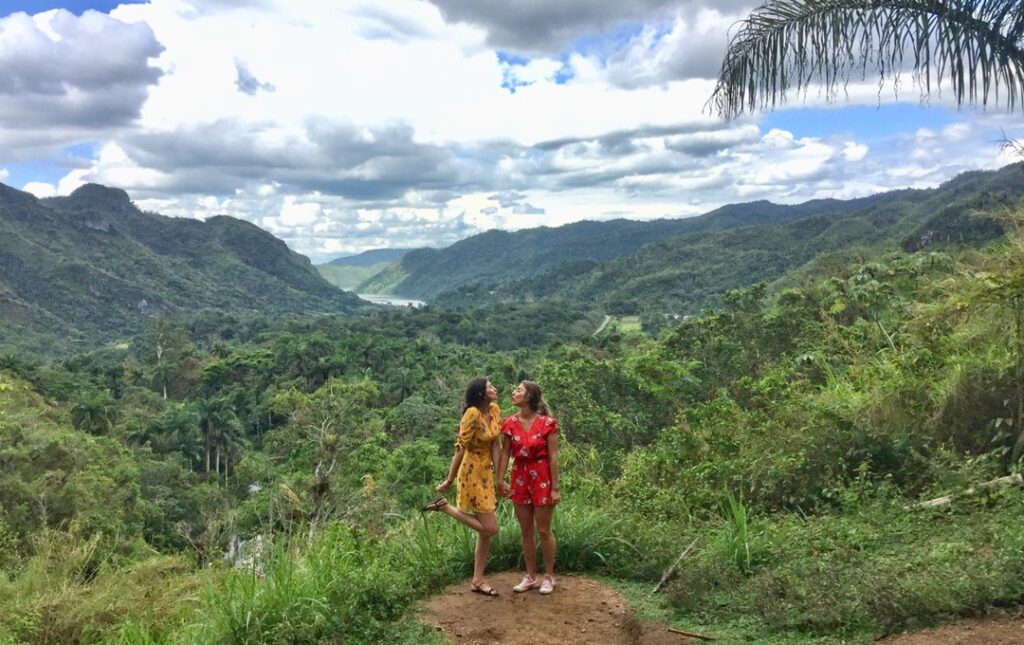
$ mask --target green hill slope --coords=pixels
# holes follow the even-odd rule
[[[367,266],[346,266],[330,264],[315,265],[318,271],[324,279],[339,288],[348,291],[355,291],[358,286],[372,278],[386,269],[391,265],[387,261]]]
[[[915,251],[941,244],[977,244],[999,237],[1004,231],[997,222],[977,215],[1014,203],[1024,197],[1024,174],[1020,163],[995,172],[968,172],[932,190],[898,191],[846,202],[818,201],[792,207],[772,205],[760,206],[777,221],[755,226],[738,226],[754,217],[728,217],[733,228],[707,226],[706,222],[738,207],[727,207],[698,219],[701,232],[686,232],[646,246],[632,254],[608,262],[580,261],[563,263],[536,277],[502,283],[471,286],[440,295],[435,302],[440,305],[464,305],[492,301],[557,297],[599,304],[612,313],[629,314],[647,310],[690,314],[715,303],[723,291],[779,278],[822,255],[860,247],[892,248]]]
[[[698,233],[723,230],[754,223],[779,224],[803,217],[813,212],[828,213],[843,212],[851,208],[850,203],[833,200],[820,200],[795,207],[778,206],[765,201],[726,206],[700,217],[683,219],[665,219],[650,221],[616,220],[600,222],[584,221],[555,228],[542,227],[513,232],[493,230],[465,239],[443,249],[417,249],[405,254],[402,259],[358,287],[358,292],[387,293],[429,300],[443,292],[474,284],[491,284],[539,275],[566,262],[605,262],[633,253],[644,245],[682,233]]]
[[[355,255],[339,257],[322,266],[374,267],[383,264],[387,264],[398,260],[412,249],[396,248],[397,249],[388,248],[384,249],[376,249],[365,251]]]
[[[160,314],[179,314],[207,308],[225,311],[256,311],[266,314],[313,311],[343,312],[359,306],[359,299],[336,289],[322,278],[305,257],[293,252],[280,240],[251,223],[222,216],[203,222],[142,212],[133,205],[124,191],[93,185],[84,186],[67,197],[42,200],[0,184],[0,347],[20,347],[45,353],[86,347],[93,343],[141,330],[148,317]]]

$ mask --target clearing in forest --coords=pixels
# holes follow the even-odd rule
[[[597,582],[582,576],[558,575],[556,592],[544,597],[535,590],[517,594],[510,589],[521,580],[522,573],[516,572],[490,574],[486,580],[501,594],[494,598],[470,592],[468,580],[451,586],[424,605],[423,620],[443,632],[452,644],[499,643],[513,645],[535,645],[539,643],[600,643],[610,645],[680,645],[696,641],[671,632],[662,624],[638,620],[627,608],[625,600],[616,592]]]

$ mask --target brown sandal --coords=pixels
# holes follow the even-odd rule
[[[426,505],[422,509],[422,511],[439,511],[449,503],[445,497],[441,497],[436,500]]]
[[[485,582],[482,582],[478,584],[472,583],[470,588],[472,592],[492,597],[498,596],[499,592]],[[483,585],[487,585],[486,589]]]

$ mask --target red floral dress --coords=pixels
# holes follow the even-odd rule
[[[551,504],[551,489],[552,485],[547,442],[548,435],[558,432],[558,422],[555,418],[537,415],[528,428],[524,428],[518,417],[514,414],[503,422],[501,430],[511,443],[511,455],[514,460],[512,470],[510,499],[516,504],[542,506]]]

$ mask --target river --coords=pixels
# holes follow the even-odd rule
[[[406,307],[404,306],[421,307],[426,304],[424,301],[397,297],[396,296],[377,294],[356,294],[361,298],[375,304]]]

